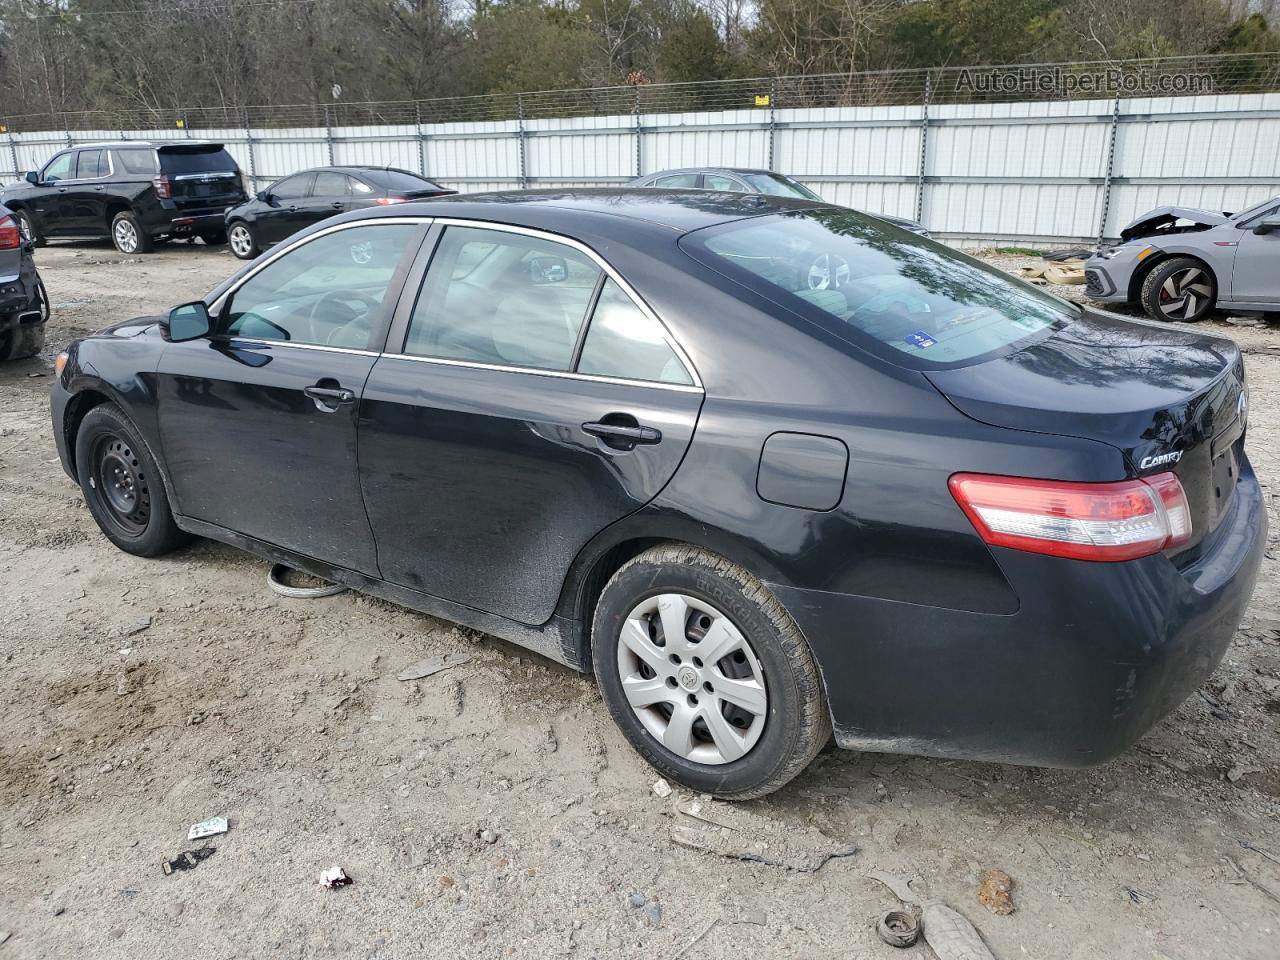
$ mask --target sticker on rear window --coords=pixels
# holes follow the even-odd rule
[[[908,344],[921,349],[930,347],[936,345],[936,340],[925,331],[916,331],[905,336],[904,339]]]
[[[1024,316],[1013,318],[1010,322],[1015,326],[1029,332],[1037,332],[1050,325],[1050,322],[1033,316]]]

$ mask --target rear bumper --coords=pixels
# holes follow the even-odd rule
[[[0,276],[0,324],[10,324],[20,322],[39,322],[26,315],[33,312],[40,314],[41,306],[37,291],[39,278],[35,269],[25,264],[17,275]]]
[[[1212,541],[1194,564],[1179,571],[1164,555],[1118,564],[1085,563],[997,548],[996,558],[1019,596],[1019,611],[1006,617],[770,585],[808,637],[824,677],[838,743],[845,748],[1062,767],[1088,766],[1120,754],[1192,693],[1220,663],[1251,596],[1266,540],[1266,513],[1259,485],[1246,459],[1231,513],[1210,536]]]

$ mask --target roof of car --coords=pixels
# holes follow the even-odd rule
[[[184,139],[177,140],[164,140],[160,141],[142,140],[130,140],[100,141],[71,144],[62,149],[109,148],[151,148],[155,149],[205,146],[218,147],[225,146],[220,140]]]
[[[657,171],[644,175],[644,180],[657,176],[675,175],[687,173],[723,173],[746,174],[773,175],[777,172],[765,169],[721,166],[708,166],[704,167],[693,167],[679,168]]]
[[[813,201],[759,194],[734,194],[700,190],[672,190],[623,187],[512,191],[450,195],[423,202],[422,212],[438,212],[441,204],[456,208],[446,215],[499,221],[537,217],[539,211],[546,211],[548,215],[582,213],[624,218],[658,225],[682,232],[733,220],[795,210],[820,208],[828,205]],[[397,206],[401,213],[411,212],[407,206]]]

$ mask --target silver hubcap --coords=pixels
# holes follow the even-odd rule
[[[138,239],[137,231],[132,223],[127,220],[120,220],[114,225],[113,234],[115,244],[122,252],[131,253],[136,250]]]
[[[1160,288],[1159,299],[1159,309],[1163,315],[1172,319],[1187,319],[1193,317],[1211,297],[1212,291],[1207,275],[1202,269],[1193,267],[1171,275]]]
[[[241,257],[248,256],[252,248],[252,239],[247,229],[241,226],[237,226],[232,228],[229,235],[229,242],[234,252]]]
[[[643,600],[626,618],[617,646],[617,660],[624,696],[647,731],[673,753],[691,762],[713,765],[741,759],[757,744],[766,723],[768,700],[763,671],[749,643],[727,617],[711,605],[684,594],[664,594]]]

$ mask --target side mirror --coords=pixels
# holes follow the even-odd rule
[[[34,185],[39,185],[39,175],[37,171],[27,171],[22,174],[25,181]]]
[[[558,283],[567,279],[568,272],[566,260],[562,257],[550,256],[532,257],[529,261],[530,278],[534,284],[539,285]]]
[[[1272,216],[1263,219],[1254,226],[1253,231],[1256,234],[1263,235],[1280,230],[1280,217]]]
[[[207,305],[201,300],[174,307],[161,323],[162,335],[171,342],[182,342],[201,338],[210,335],[212,325]]]
[[[268,203],[272,203],[272,196],[268,190],[262,190],[256,193],[256,199],[261,202]]]

